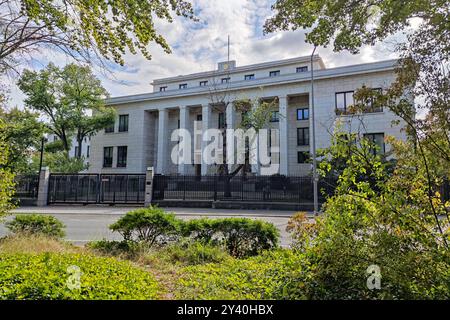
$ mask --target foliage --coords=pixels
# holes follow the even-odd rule
[[[2,32],[5,36],[0,49],[0,71],[4,71],[14,67],[23,58],[40,48],[47,47],[57,50],[78,60],[82,59],[90,62],[105,59],[124,65],[123,58],[127,52],[134,54],[140,52],[148,59],[152,58],[147,46],[155,42],[167,53],[171,52],[169,46],[162,35],[155,29],[155,20],[173,22],[173,14],[193,19],[193,9],[190,3],[186,1],[94,1],[66,0],[57,2],[48,0],[13,0],[0,2],[0,9],[3,13]]]
[[[111,258],[96,257],[88,254],[69,254],[44,253],[40,254],[0,254],[0,299],[43,300],[52,300],[93,299],[97,300],[136,299],[158,299],[158,286],[154,278],[147,272],[131,265],[131,263],[118,261]],[[73,275],[69,271],[71,266],[76,266],[81,270],[80,288],[69,289],[67,283]]]
[[[5,141],[3,127],[4,129],[5,125],[2,119],[0,119],[0,218],[7,214],[13,207],[12,203],[11,201],[15,191],[14,186],[15,186],[14,179],[14,174],[6,166],[8,159],[9,152],[7,143]]]
[[[31,253],[35,254],[47,252],[58,253],[80,253],[83,249],[68,242],[62,241],[53,237],[49,237],[41,233],[35,234],[25,234],[22,233],[18,234],[13,234],[0,238],[0,253],[7,253],[11,254],[22,253]]]
[[[219,246],[211,244],[194,241],[183,241],[183,242],[175,244],[170,245],[162,250],[163,252],[158,253],[158,255],[166,255],[168,260],[172,263],[179,263],[185,265],[195,265],[209,263],[220,263],[224,261],[229,258],[229,255]]]
[[[63,151],[59,151],[57,152],[52,152],[44,153],[43,160],[43,167],[49,167],[51,172],[56,173],[78,173],[88,168],[83,157],[79,158],[74,157],[70,157],[67,152]],[[40,153],[35,153],[32,158],[32,162],[29,168],[30,172],[39,172]]]
[[[308,268],[302,256],[294,253],[289,250],[278,250],[276,251],[266,251],[262,255],[245,259],[228,259],[220,263],[186,267],[181,271],[176,294],[176,299],[225,299],[229,300],[240,299],[294,299],[302,298],[301,292],[307,277]]]
[[[286,229],[291,235],[292,241],[291,245],[293,249],[298,250],[303,250],[311,245],[311,243],[317,235],[318,229],[316,221],[313,219],[309,219],[306,212],[298,212],[289,219]]]
[[[71,147],[71,138],[74,134],[80,149],[80,153],[83,139],[88,136],[92,135],[114,122],[115,112],[112,108],[104,107],[104,99],[108,94],[101,84],[100,80],[95,77],[89,67],[70,64],[61,69],[50,63],[45,69],[38,71],[25,70],[18,82],[18,86],[26,94],[25,105],[48,117],[50,122],[46,124],[48,130],[58,136],[63,144],[64,150],[68,152]]]
[[[183,228],[185,236],[189,236],[193,239],[205,243],[221,244],[225,246],[229,254],[235,257],[244,257],[257,254],[264,250],[275,248],[278,243],[279,232],[273,224],[259,220],[254,220],[247,218],[233,218],[213,219],[204,218],[200,219],[194,219],[186,222]]]
[[[15,108],[8,110],[0,108],[0,117],[4,122],[4,127],[1,129],[4,130],[4,138],[9,148],[9,152],[7,162],[5,165],[10,168],[15,172],[25,172],[30,163],[29,162],[29,158],[34,150],[39,150],[44,131],[44,125],[39,121],[37,113],[26,109],[22,110]]]
[[[56,218],[52,216],[48,215],[32,214],[19,214],[21,215],[16,215],[14,219],[6,223],[6,227],[12,232],[18,234],[42,235],[54,238],[62,238],[65,234],[64,229],[65,227],[63,223]]]
[[[115,241],[102,240],[98,241],[92,241],[87,244],[86,247],[91,250],[95,253],[98,253],[111,256],[124,257],[129,259],[133,259],[138,254],[141,247],[139,244],[133,241],[121,240],[123,241]]]
[[[172,213],[167,213],[162,209],[151,205],[150,207],[131,211],[110,226],[111,231],[119,232],[126,241],[145,242],[150,247],[156,244],[163,244],[179,236],[181,228],[182,221],[174,216]]]

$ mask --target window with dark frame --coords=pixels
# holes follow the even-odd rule
[[[179,89],[186,89],[187,87],[187,83],[183,83],[185,84],[179,84]]]
[[[375,106],[376,99],[377,98],[373,96],[367,99],[369,100],[365,102],[366,107],[364,111],[364,113],[368,113],[383,112],[383,107],[381,106]],[[382,92],[382,88],[374,88],[372,89],[375,93],[376,91],[375,95],[383,93]]]
[[[129,119],[129,115],[119,115],[119,132],[128,132]]]
[[[78,156],[79,147],[77,146],[75,146],[75,152],[74,150],[75,156],[75,157],[79,157]]]
[[[272,111],[271,114],[270,122],[279,122],[279,111]]]
[[[273,77],[281,75],[280,74],[280,70],[276,70],[274,71],[270,71],[269,73],[269,77]]]
[[[126,167],[127,163],[127,146],[119,146],[117,150],[117,167]]]
[[[221,111],[218,115],[218,128],[221,129],[225,128],[225,114],[222,112]]]
[[[163,86],[159,88],[159,91],[162,92],[166,91],[167,87],[168,86]]]
[[[300,146],[304,146],[309,145],[309,128],[297,128],[297,145]]]
[[[197,118],[196,116],[197,121],[202,121],[202,114],[197,114]]]
[[[303,66],[301,67],[297,67],[296,70],[297,73],[306,72],[308,71],[308,67],[307,66]]]
[[[297,156],[298,164],[301,164],[308,163],[310,156],[309,152],[305,151],[298,151]]]
[[[377,154],[384,154],[385,152],[385,146],[384,137],[384,133],[367,133],[363,135],[365,139],[368,139],[375,147],[375,145],[379,147],[377,148],[372,148],[371,151],[374,155]]]
[[[104,168],[108,168],[112,167],[113,159],[113,147],[104,147],[103,165]]]
[[[90,156],[90,146],[87,146],[87,148],[86,157],[89,158]]]
[[[255,75],[253,74],[249,74],[244,76],[244,80],[251,80],[255,79]]]
[[[201,86],[207,86],[208,82],[209,81],[201,81],[199,82],[199,86],[203,87]]]
[[[105,128],[105,133],[113,133],[115,129],[115,123],[112,123],[112,124]]]
[[[348,108],[354,104],[354,99],[353,97],[354,91],[346,91],[344,92],[339,92],[335,93],[335,104],[336,114],[345,114],[349,113],[349,112]]]
[[[309,108],[301,108],[297,109],[297,120],[308,120],[309,118]]]
[[[221,81],[222,85],[224,83],[229,83],[230,81],[230,77],[226,77],[228,78],[222,78]]]

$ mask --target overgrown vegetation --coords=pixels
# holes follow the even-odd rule
[[[16,215],[13,220],[6,222],[6,227],[12,232],[16,234],[27,235],[41,235],[46,236],[52,238],[63,238],[65,235],[64,229],[65,227],[63,223],[56,218],[50,215],[30,214],[22,214],[20,215]]]

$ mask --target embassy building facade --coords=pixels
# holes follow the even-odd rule
[[[356,133],[373,141],[379,145],[379,152],[388,152],[390,147],[383,142],[388,135],[401,139],[407,139],[403,129],[405,123],[386,108],[368,106],[367,112],[352,113],[348,111],[354,103],[353,93],[363,86],[377,90],[386,90],[395,79],[396,60],[391,60],[332,68],[326,68],[322,59],[316,54],[312,60],[314,71],[314,105],[315,137],[312,133],[311,57],[309,56],[237,67],[235,61],[220,62],[216,70],[154,80],[152,93],[115,97],[107,99],[107,105],[117,110],[116,124],[92,137],[90,149],[90,173],[145,173],[148,167],[153,167],[157,174],[209,175],[218,173],[221,161],[217,161],[223,154],[223,150],[215,150],[216,162],[207,161],[204,153],[212,139],[205,133],[210,129],[228,130],[240,128],[244,113],[237,108],[237,101],[271,101],[270,117],[266,126],[277,133],[268,139],[271,161],[277,164],[275,173],[286,175],[308,175],[311,171],[309,156],[314,140],[317,149],[329,147],[333,133],[337,130]],[[192,142],[188,147],[192,154],[186,164],[176,159],[180,156],[180,141],[187,141],[173,136],[178,128],[190,134]],[[263,165],[256,163],[247,169],[257,175],[265,174]],[[227,148],[236,144],[227,138]],[[230,164],[224,159],[231,170],[238,164]]]

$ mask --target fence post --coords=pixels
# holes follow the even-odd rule
[[[41,207],[43,206],[47,206],[48,202],[48,198],[50,171],[48,167],[42,167],[40,172],[39,175],[38,196],[37,201],[37,206]]]
[[[145,193],[145,202],[144,204],[146,207],[151,205],[152,201],[153,191],[153,181],[154,171],[153,167],[148,167],[146,173]]]

